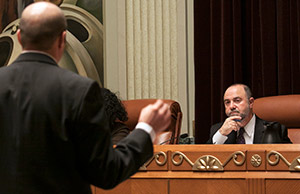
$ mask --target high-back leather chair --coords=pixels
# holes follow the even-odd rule
[[[181,129],[182,115],[181,109],[179,103],[173,100],[164,99],[162,100],[170,106],[171,116],[171,123],[169,127],[162,133],[157,135],[154,144],[177,144],[178,142]],[[143,108],[150,104],[154,104],[157,99],[136,99],[132,100],[123,100],[122,102],[124,105],[128,114],[128,119],[125,123],[129,128],[132,131],[135,127],[138,121],[141,110]]]
[[[254,102],[253,109],[254,113],[259,117],[267,121],[276,121],[284,125],[288,128],[288,135],[290,139],[293,143],[300,143],[300,95],[281,95],[275,96],[256,98]]]

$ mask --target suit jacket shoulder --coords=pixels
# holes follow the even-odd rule
[[[266,121],[262,119],[257,116],[256,117],[256,121],[255,128],[254,139],[253,143],[256,144],[264,143],[263,142],[263,136],[266,129],[265,126],[274,123],[274,122],[268,121]],[[285,125],[280,124],[281,123],[276,122],[277,123],[280,125],[280,129],[279,133],[280,133],[279,135],[281,139],[281,142],[279,143],[292,143],[288,136],[288,130]]]

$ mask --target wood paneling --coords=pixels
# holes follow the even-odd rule
[[[247,151],[247,160],[246,158],[247,164],[247,169],[250,170],[265,170],[266,168],[266,162],[265,151]],[[259,162],[260,164],[258,167]]]
[[[248,194],[265,194],[265,180],[263,179],[255,178],[253,179],[246,179],[247,188]]]
[[[174,145],[154,146],[155,153],[161,152],[165,152],[168,158],[166,164],[159,166],[157,160],[152,160],[147,169],[137,173],[129,179],[112,190],[106,191],[97,188],[95,194],[107,193],[112,194],[116,193],[129,194],[143,193],[148,194],[185,194],[202,193],[200,194],[228,193],[257,194],[292,193],[300,193],[300,171],[295,171],[291,172],[290,170],[295,170],[291,164],[296,160],[296,166],[300,166],[298,160],[300,156],[300,145],[294,144],[263,144],[259,145]],[[230,161],[225,165],[224,170],[219,172],[207,171],[193,171],[193,165],[204,156],[216,157],[223,166],[229,157]],[[269,151],[275,151],[281,155],[278,158],[278,163],[271,165],[269,161],[274,162],[277,160],[274,154],[268,158]],[[245,161],[241,165],[237,165],[236,161],[241,162],[243,157],[240,154],[236,159],[233,153],[242,152],[245,156]],[[175,152],[182,153],[183,161],[179,165],[180,156],[172,157]],[[261,159],[255,158],[254,162],[251,161],[254,155],[259,155]],[[252,166],[260,161],[262,163],[258,167]],[[175,166],[174,162],[179,163]]]
[[[200,179],[202,180],[196,179],[173,179],[171,180],[170,181],[170,193],[175,194],[204,194],[202,193],[216,194],[227,193],[225,194],[236,193],[246,193],[247,189],[245,180],[241,179]]]
[[[124,182],[123,183],[112,190],[103,190],[99,188],[96,188],[96,194],[112,194],[116,193],[121,194],[161,194],[168,193],[168,180],[166,179],[131,179]]]
[[[300,194],[300,181],[299,179],[295,180],[289,180],[280,179],[276,180],[266,180],[266,194]]]

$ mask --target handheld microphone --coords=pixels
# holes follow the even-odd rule
[[[165,141],[164,141],[158,145],[162,145],[173,140],[177,139],[177,138],[183,138],[181,139],[188,137],[188,134],[187,133],[183,133],[185,134],[181,134],[179,137],[177,136],[178,137],[173,137]]]

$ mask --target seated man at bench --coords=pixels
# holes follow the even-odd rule
[[[243,84],[233,84],[225,91],[224,96],[224,103],[226,115],[228,116],[224,122],[218,123],[213,125],[210,130],[210,138],[207,143],[216,144],[248,144],[271,143],[292,143],[288,137],[287,127],[276,122],[271,122],[265,121],[256,116],[253,112],[254,97],[252,97],[252,93],[249,87]],[[264,135],[266,131],[267,127],[271,127],[276,126],[278,133],[278,137],[276,142],[266,142]]]

